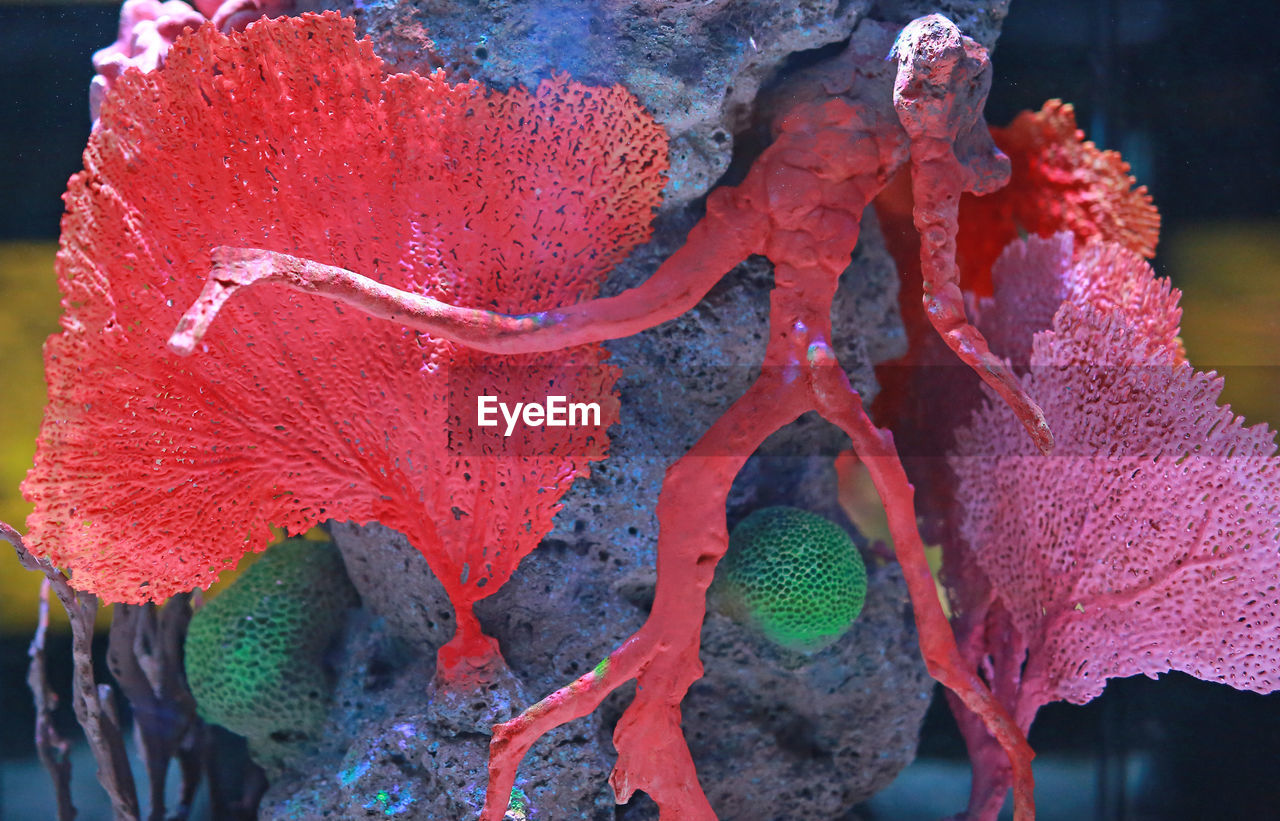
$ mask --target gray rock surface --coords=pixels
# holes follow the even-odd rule
[[[483,802],[489,736],[460,718],[455,704],[444,717],[430,684],[435,655],[397,637],[385,620],[365,614],[349,623],[336,698],[322,741],[292,763],[292,769],[272,783],[258,811],[260,819],[352,819],[392,817],[441,821],[476,817]],[[614,806],[607,782],[609,762],[600,743],[600,716],[591,715],[553,731],[535,745],[521,771],[519,783],[539,809],[530,818],[601,821],[614,817]],[[489,720],[506,720],[530,701],[515,681],[499,683],[488,692],[469,694],[477,701],[474,712],[489,716]],[[370,535],[396,536],[386,529],[374,527]]]
[[[710,614],[703,629],[704,678],[694,685],[683,705],[686,736],[710,801],[721,819],[835,819],[891,782],[915,754],[920,725],[932,694],[932,682],[920,662],[910,607],[897,565],[871,569],[865,608],[849,632],[834,645],[808,658],[780,648],[718,613]]]
[[[355,14],[359,33],[372,37],[376,51],[398,71],[443,69],[458,78],[477,78],[498,89],[517,84],[532,87],[555,71],[566,72],[583,83],[608,85],[621,82],[667,129],[671,139],[671,175],[665,194],[666,208],[678,208],[704,195],[729,167],[738,133],[751,121],[757,92],[797,55],[841,42],[865,16],[901,24],[937,10],[947,14],[970,36],[987,46],[993,44],[1009,1],[958,0],[946,3],[857,0],[544,0],[537,2],[503,0],[338,0],[337,7]]]

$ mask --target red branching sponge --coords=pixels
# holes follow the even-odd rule
[[[1072,266],[1069,235],[1015,244],[995,266],[996,311],[1017,313],[1001,303],[1006,292],[1002,268],[1013,265],[1025,281],[1043,281],[1045,272],[1028,271],[1030,263],[1047,264],[1065,299],[1048,330],[1033,337],[1026,388],[1043,404],[1059,445],[1047,459],[1026,446],[1021,429],[1003,419],[1002,407],[987,403],[957,435],[950,463],[955,474],[959,540],[944,552],[948,580],[976,588],[958,603],[957,631],[962,649],[1025,731],[1042,705],[1059,699],[1081,704],[1097,696],[1111,677],[1179,671],[1261,693],[1280,689],[1280,609],[1275,598],[1280,569],[1280,465],[1272,432],[1262,425],[1249,428],[1218,401],[1223,381],[1186,364],[1177,336],[1179,295],[1134,252],[1108,243],[1091,245]],[[969,819],[994,819],[1010,782],[1002,754],[972,717],[956,709],[976,770]]]
[[[990,295],[990,268],[1005,247],[1022,233],[1046,237],[1060,231],[1071,231],[1079,241],[1078,248],[1095,239],[1117,243],[1149,258],[1154,255],[1161,220],[1144,185],[1136,188],[1128,166],[1115,151],[1099,149],[1077,129],[1073,106],[1059,100],[1048,100],[1039,112],[1023,112],[1006,128],[991,128],[997,146],[1010,157],[1012,167],[1010,185],[990,195],[965,197],[961,205],[957,258],[965,288],[981,295]]]
[[[57,268],[64,297],[63,331],[46,344],[49,404],[24,494],[37,508],[28,522],[32,549],[70,572],[74,586],[120,602],[155,601],[209,582],[246,552],[265,546],[273,523],[295,534],[327,519],[382,522],[407,534],[445,585],[458,611],[455,653],[481,662],[493,648],[472,617],[470,604],[496,590],[548,529],[568,484],[607,452],[606,428],[618,418],[614,370],[599,345],[509,357],[493,357],[297,292],[265,287],[224,308],[225,320],[205,337],[199,358],[182,359],[165,348],[170,331],[205,283],[211,247],[242,243],[360,268],[388,286],[478,308],[519,311],[594,297],[601,277],[647,236],[665,172],[665,134],[622,88],[587,88],[562,78],[502,94],[416,75],[383,76],[382,64],[348,21],[328,14],[273,20],[228,37],[207,26],[176,44],[163,68],[147,75],[127,70],[107,101],[85,154],[85,170],[71,179]],[[602,405],[598,426],[475,429],[475,396],[482,392],[511,403],[556,393]]]

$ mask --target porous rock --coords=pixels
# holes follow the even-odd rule
[[[901,24],[937,10],[949,15],[967,34],[990,48],[1007,9],[1007,0],[956,0],[942,4],[925,0],[912,3],[864,0],[540,0],[339,0],[337,6],[354,13],[360,33],[372,36],[375,50],[398,71],[443,69],[460,78],[475,78],[500,89],[519,83],[530,88],[555,71],[566,72],[582,83],[605,85],[620,83],[630,90],[668,131],[671,138],[671,175],[664,197],[667,209],[678,208],[702,196],[729,168],[737,135],[751,120],[756,93],[797,55],[843,41],[874,7],[874,18]]]

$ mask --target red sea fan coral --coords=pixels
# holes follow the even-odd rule
[[[1073,106],[1058,100],[1048,100],[1039,112],[1023,112],[1007,127],[990,129],[997,146],[1009,156],[1013,168],[1009,186],[983,197],[967,196],[962,200],[957,255],[965,287],[980,295],[990,295],[990,268],[1005,247],[1022,233],[1047,237],[1059,231],[1070,231],[1078,239],[1078,248],[1095,239],[1117,243],[1149,258],[1154,255],[1161,220],[1144,185],[1136,188],[1128,166],[1115,151],[1100,150],[1077,129]]]
[[[563,492],[607,449],[606,427],[618,418],[614,370],[599,345],[511,357],[490,357],[304,294],[268,287],[236,301],[195,360],[172,355],[165,342],[184,309],[201,291],[215,245],[250,244],[369,271],[381,282],[465,305],[513,312],[593,297],[603,275],[644,239],[665,178],[665,134],[621,88],[587,88],[562,78],[502,94],[416,75],[387,76],[368,44],[354,40],[352,23],[330,14],[275,20],[227,37],[208,26],[176,44],[163,68],[147,75],[128,70],[111,95],[68,193],[57,269],[64,296],[63,331],[46,344],[49,399],[34,466],[22,488],[36,510],[28,521],[31,548],[71,573],[73,585],[118,602],[154,601],[210,582],[247,551],[264,547],[272,523],[296,534],[326,519],[381,522],[408,535],[446,587],[460,618],[452,649],[481,660],[493,649],[472,617],[470,603],[495,591],[549,528]],[[482,391],[514,403],[537,392],[600,402],[603,416],[595,426],[523,428],[510,438],[475,429],[472,398]]]

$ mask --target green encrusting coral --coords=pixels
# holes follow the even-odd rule
[[[338,550],[330,543],[291,538],[271,547],[232,584],[193,615],[185,647],[185,671],[201,717],[246,737],[255,760],[271,768],[291,743],[311,738],[321,729],[328,710],[331,686],[323,664],[324,653],[342,624],[348,609],[359,605],[359,597],[348,578]]]
[[[716,606],[730,616],[757,627],[767,638],[788,649],[811,654],[831,644],[846,632],[862,610],[867,588],[867,574],[862,558],[847,533],[835,523],[808,511],[787,507],[771,507],[755,511],[740,522],[731,533],[729,547],[713,589]]]

